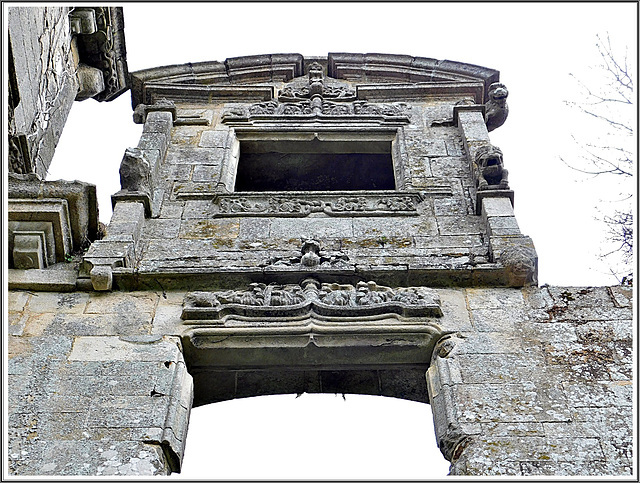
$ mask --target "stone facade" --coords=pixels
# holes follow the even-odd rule
[[[191,373],[196,385],[196,404],[261,394],[335,392],[383,395],[431,403],[438,443],[454,475],[629,475],[633,467],[632,442],[632,349],[631,288],[531,287],[527,288],[434,288],[443,314],[432,327],[439,338],[434,350],[407,331],[383,341],[355,343],[340,352],[340,340],[314,330],[316,345],[308,346],[308,334],[273,347],[262,345],[256,333],[252,341],[238,321],[207,326],[216,329],[196,347],[181,344],[194,330],[193,319],[183,320],[185,291],[73,292],[11,291],[9,301],[9,470],[19,475],[106,475],[165,474],[176,469],[184,447],[193,379],[185,370],[185,358],[191,360]],[[334,359],[350,366],[350,370],[326,364],[324,350]],[[206,344],[223,344],[216,354],[207,354]],[[302,354],[318,358],[313,364],[301,364]]]
[[[120,168],[121,190],[112,195],[113,215],[104,237],[95,236],[65,259],[47,263],[36,243],[56,249],[57,238],[38,226],[17,225],[9,279],[9,471],[19,475],[162,475],[181,470],[191,407],[229,399],[267,394],[332,392],[382,395],[430,403],[439,445],[454,475],[630,475],[632,470],[632,316],[630,288],[537,287],[537,255],[531,239],[520,232],[513,210],[514,194],[508,183],[508,163],[487,133],[505,123],[507,90],[495,70],[466,64],[407,56],[335,53],[320,59],[282,53],[151,69],[131,74],[134,121],[145,125],[139,144],[125,151]],[[91,231],[89,216],[68,224],[68,240]],[[26,193],[37,180],[12,177],[13,193]]]
[[[21,174],[36,174],[44,179],[52,159],[54,151],[74,100],[94,99],[108,102],[129,89],[129,78],[127,69],[122,9],[113,7],[71,7],[62,6],[28,7],[8,7],[8,110],[9,172]]]

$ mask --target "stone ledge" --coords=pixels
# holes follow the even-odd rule
[[[50,291],[67,292],[76,290],[76,282],[78,275],[77,271],[73,270],[50,270],[32,269],[28,270],[8,269],[8,289],[40,291]]]

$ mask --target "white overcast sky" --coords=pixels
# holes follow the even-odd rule
[[[583,118],[563,102],[579,99],[578,87],[570,72],[586,82],[598,82],[596,36],[609,32],[614,49],[627,55],[636,73],[637,3],[614,3],[295,3],[236,3],[124,4],[128,65],[131,72],[156,66],[216,60],[245,55],[294,52],[307,56],[323,56],[329,52],[392,53],[452,60],[498,69],[509,90],[510,116],[504,125],[490,134],[493,143],[502,149],[511,187],[515,192],[515,212],[522,232],[533,238],[539,257],[539,282],[554,285],[609,285],[617,282],[598,257],[604,250],[605,231],[595,208],[618,196],[620,180],[587,179],[566,167],[559,159],[577,160],[577,148],[571,134],[595,139],[599,131],[588,131]],[[342,397],[306,395],[221,403],[193,411],[183,476],[198,475],[204,478],[437,478],[447,473],[424,457],[435,444],[428,405],[376,398]],[[74,106],[59,145],[48,179],[77,179],[97,184],[102,222],[109,223],[111,194],[119,189],[118,169],[125,148],[136,145],[142,128],[133,124],[129,92],[109,104],[87,100]],[[428,415],[422,421],[412,411]],[[349,452],[363,447],[364,455]],[[207,466],[196,470],[196,460]],[[359,430],[346,426],[359,423]]]

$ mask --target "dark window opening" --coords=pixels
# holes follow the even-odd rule
[[[345,142],[335,141],[314,141],[240,141],[240,151],[234,191],[330,191],[353,190],[396,190],[390,141]]]

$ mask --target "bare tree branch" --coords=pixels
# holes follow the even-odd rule
[[[621,180],[631,179],[635,172],[635,156],[629,143],[633,142],[635,129],[632,118],[622,111],[634,105],[634,83],[628,61],[626,47],[622,56],[614,54],[608,32],[603,40],[599,34],[597,38],[596,47],[601,59],[599,70],[603,78],[599,84],[590,86],[570,73],[586,96],[580,102],[564,101],[567,105],[576,109],[601,125],[601,133],[607,140],[581,142],[576,137],[572,136],[583,154],[578,156],[579,162],[570,163],[560,156],[561,161],[575,171],[594,177],[611,175],[621,176]],[[625,204],[623,209],[615,209],[612,214],[604,215],[601,219],[607,225],[608,239],[614,246],[612,250],[603,254],[604,258],[615,255],[621,260],[617,266],[610,269],[622,284],[631,285],[633,278],[633,240],[634,228],[631,202],[633,198],[630,187],[620,182],[622,199],[617,201]],[[617,275],[622,273],[627,273],[621,278]]]

